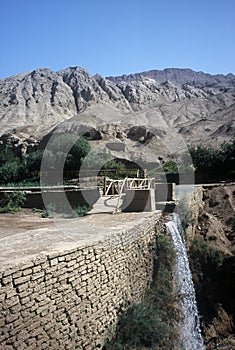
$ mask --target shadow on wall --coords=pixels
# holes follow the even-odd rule
[[[76,189],[66,190],[65,191],[61,190],[48,190],[42,194],[45,199],[47,204],[52,203],[58,208],[63,205],[64,201],[64,192],[66,196],[69,203],[72,208],[75,208],[79,206],[87,205],[92,205],[98,200],[99,196],[97,189],[86,189],[81,191],[80,189]],[[23,207],[33,209],[35,208],[38,209],[45,209],[44,201],[43,200],[41,191],[33,191],[29,189],[25,191],[26,200]],[[22,191],[23,190],[15,188],[13,190],[7,191],[12,192],[17,190]],[[6,191],[0,191],[0,198],[1,200],[1,195]],[[83,193],[85,194],[86,198],[84,198]],[[63,210],[63,208],[60,209]]]

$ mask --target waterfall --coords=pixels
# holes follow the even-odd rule
[[[173,220],[166,223],[166,225],[172,238],[176,253],[176,261],[174,271],[174,276],[176,292],[179,297],[179,306],[182,313],[182,319],[179,324],[180,334],[180,344],[179,349],[186,350],[203,350],[205,349],[202,336],[201,334],[199,318],[195,296],[195,292],[186,249],[184,234],[180,219],[178,215],[174,213]]]

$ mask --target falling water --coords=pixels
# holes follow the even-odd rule
[[[182,324],[178,325],[181,330],[180,339],[180,349],[185,350],[201,350],[205,349],[201,333],[198,313],[195,295],[195,291],[193,283],[186,249],[183,229],[178,215],[174,213],[173,221],[169,221],[166,225],[172,237],[176,253],[175,276],[176,292],[179,297],[179,304],[182,314]]]

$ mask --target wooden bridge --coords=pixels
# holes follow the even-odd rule
[[[155,183],[155,178],[130,178],[126,177],[125,179],[119,180],[110,179],[105,177],[103,185],[100,189],[100,197],[96,203],[94,204],[93,208],[90,212],[91,214],[96,213],[105,213],[103,212],[111,213],[115,213],[119,212],[122,205],[124,197],[125,197],[128,190],[147,190],[154,189]]]

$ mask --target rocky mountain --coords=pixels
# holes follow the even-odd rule
[[[220,142],[235,135],[235,75],[212,75],[201,72],[195,72],[189,69],[166,69],[162,71],[155,70],[136,74],[105,78],[99,75],[92,76],[85,69],[78,67],[72,67],[57,72],[47,69],[39,69],[0,80],[0,126],[1,144],[7,143],[18,149],[19,152],[26,152],[36,148],[41,140],[53,131],[61,132],[69,131],[87,134],[91,140],[102,142],[121,142],[126,144],[126,150],[137,146],[133,143],[138,141],[141,145],[147,142],[152,145],[152,149],[157,148],[164,152],[162,145],[166,143],[167,137],[172,134],[177,135],[187,143],[208,143],[216,146]],[[133,129],[136,133],[133,137]]]
[[[109,77],[110,80],[117,83],[124,81],[130,81],[138,79],[141,77],[151,78],[159,82],[171,81],[177,84],[188,84],[195,85],[199,87],[208,86],[214,86],[218,85],[219,86],[234,87],[235,79],[235,75],[231,74],[231,73],[225,76],[221,74],[213,75],[208,74],[203,72],[196,72],[190,69],[171,68],[167,68],[163,70],[152,70],[145,72],[135,74],[118,76],[116,77]]]

